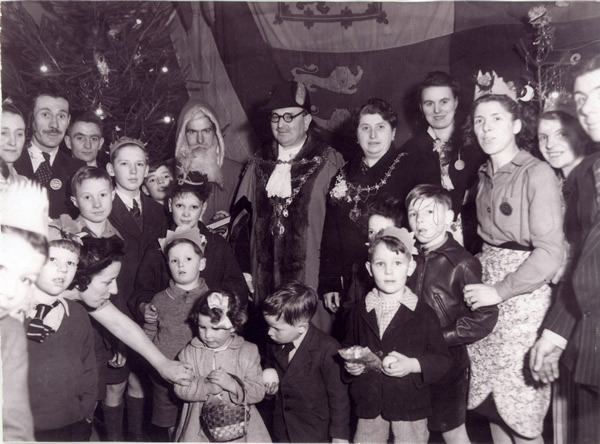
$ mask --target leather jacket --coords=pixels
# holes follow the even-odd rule
[[[448,347],[455,347],[472,343],[484,338],[493,330],[498,318],[498,306],[490,306],[472,310],[465,304],[463,290],[465,285],[470,284],[481,283],[482,270],[480,262],[468,252],[448,232],[446,241],[436,249],[429,251],[420,250],[420,254],[416,257],[417,265],[415,271],[409,280],[408,285],[419,298],[433,308],[437,315]]]

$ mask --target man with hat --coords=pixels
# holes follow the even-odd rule
[[[257,305],[279,284],[292,280],[297,280],[317,290],[320,247],[324,222],[326,198],[331,180],[343,164],[343,158],[337,151],[315,138],[309,129],[311,123],[310,100],[307,89],[301,82],[289,81],[275,86],[264,109],[269,110],[273,142],[259,149],[255,158],[250,161],[241,183],[238,198],[246,197],[252,206],[251,261],[253,284],[255,290],[254,301]],[[321,303],[313,320],[320,329],[327,331],[331,329],[331,320]]]
[[[86,164],[82,161],[71,157],[59,150],[59,145],[63,140],[70,121],[69,101],[61,91],[49,87],[38,92],[33,101],[33,110],[31,118],[32,135],[29,147],[14,164],[16,171],[20,174],[38,182],[47,189],[50,203],[49,214],[50,218],[58,218],[60,214],[67,213],[74,217],[78,216],[78,211],[70,202],[70,181],[72,176],[80,167]]]

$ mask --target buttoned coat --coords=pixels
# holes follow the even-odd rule
[[[337,341],[311,324],[305,337],[295,353],[286,370],[275,356],[275,349],[282,345],[270,344],[267,348],[267,367],[275,368],[279,377],[279,389],[276,395],[273,426],[274,442],[331,442],[332,438],[350,439],[350,406],[347,385],[341,381],[341,361],[338,354],[340,347]]]

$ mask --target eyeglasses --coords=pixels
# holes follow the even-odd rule
[[[270,119],[272,123],[278,123],[282,117],[285,122],[290,123],[294,120],[293,119],[305,113],[305,110],[303,110],[297,114],[293,115],[290,113],[285,113],[282,115],[280,115],[276,113],[272,113]]]

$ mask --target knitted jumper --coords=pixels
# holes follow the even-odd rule
[[[148,336],[162,353],[169,359],[174,359],[177,355],[191,340],[195,336],[188,321],[189,314],[192,307],[196,300],[208,290],[208,288],[203,278],[199,278],[198,285],[192,291],[187,291],[179,288],[172,279],[168,288],[156,294],[152,299],[150,303],[154,305],[158,312],[158,319],[156,323],[144,323],[144,330]]]

